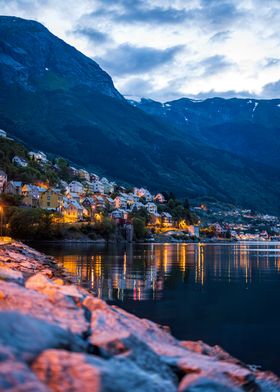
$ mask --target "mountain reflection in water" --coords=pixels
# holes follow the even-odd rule
[[[121,307],[141,317],[149,318],[156,322],[170,326],[173,334],[180,339],[203,340],[210,344],[218,344],[248,363],[260,364],[280,374],[280,314],[279,310],[280,292],[280,243],[266,243],[202,244],[140,244],[112,245],[50,244],[36,244],[37,248],[60,259],[66,269],[77,278],[77,283],[89,289],[97,296]]]

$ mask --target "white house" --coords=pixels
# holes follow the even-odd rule
[[[99,181],[95,181],[97,182],[93,182],[93,189],[94,193],[97,193],[104,194],[104,185]]]
[[[28,166],[28,162],[23,158],[19,156],[14,156],[12,160],[12,164],[13,163],[17,166],[22,167],[26,167]]]
[[[76,181],[72,181],[69,185],[70,192],[73,193],[81,194],[84,193],[84,187],[80,182]]]
[[[7,175],[4,171],[0,170],[0,192],[1,194],[4,190],[5,186],[7,182]]]
[[[0,138],[6,138],[7,136],[7,134],[4,130],[0,129]]]
[[[109,181],[107,178],[103,177],[104,178],[101,178],[100,182],[103,184],[104,188],[104,193],[109,194],[114,192],[115,184]]]
[[[81,168],[78,172],[78,176],[82,179],[88,181],[90,181],[90,175],[86,170],[82,169]]]
[[[148,202],[145,206],[146,210],[147,208],[148,213],[153,214],[157,213],[157,208],[156,204],[152,202]]]
[[[46,154],[40,151],[36,152],[30,151],[28,154],[30,158],[31,159],[36,161],[40,163],[47,163],[48,161]]]

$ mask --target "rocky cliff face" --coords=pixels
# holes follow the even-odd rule
[[[0,61],[1,79],[9,85],[13,84],[21,86],[30,91],[44,90],[60,88],[67,90],[73,87],[85,87],[93,91],[96,91],[115,98],[123,99],[121,95],[114,87],[111,77],[100,68],[98,64],[52,34],[40,23],[15,17],[0,16]]]
[[[140,319],[116,307],[111,307],[70,282],[70,278],[57,265],[54,259],[45,256],[19,243],[0,246],[0,391],[50,391],[73,392],[104,391],[117,392],[136,391],[140,392],[205,391],[239,392],[243,391],[258,392],[273,392],[280,391],[280,380],[272,373],[258,371],[242,363],[225,352],[219,346],[211,347],[201,342],[179,341],[170,335],[166,329],[144,319]]]

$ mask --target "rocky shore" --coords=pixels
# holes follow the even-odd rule
[[[280,380],[270,372],[262,372],[244,364],[232,357],[218,346],[210,347],[202,342],[178,341],[164,328],[148,320],[138,318],[117,307],[108,305],[74,284],[71,278],[53,258],[44,255],[18,242],[0,246],[0,391],[59,391],[84,392],[108,391],[167,392],[178,391],[182,392],[215,391],[235,392],[242,391],[263,392],[280,391]]]

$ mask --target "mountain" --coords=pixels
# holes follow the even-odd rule
[[[121,95],[114,87],[111,77],[99,67],[97,63],[85,56],[74,48],[56,37],[52,34],[42,25],[34,21],[29,21],[14,17],[1,16],[0,25],[1,80],[11,87],[15,84],[27,91],[35,92],[41,89],[50,90],[62,89],[66,90],[71,88],[84,87],[115,98],[123,99]]]
[[[139,102],[131,101],[132,105],[136,106],[146,112],[155,116],[164,121],[164,123],[175,126],[183,132],[187,138],[192,136],[209,145],[270,165],[280,168],[280,99],[269,100],[241,99],[234,98],[232,99],[212,98],[201,101],[183,98],[178,100],[167,102],[163,104],[149,99],[143,99]]]
[[[36,22],[13,17],[0,17],[0,127],[6,130],[10,135],[27,144],[30,148],[41,149],[51,154],[60,154],[75,164],[86,167],[108,177],[127,184],[149,187],[153,191],[173,191],[179,196],[186,196],[192,199],[208,198],[273,212],[280,210],[279,204],[280,188],[278,171],[269,167],[206,144],[192,136],[188,137],[184,131],[149,114],[127,102],[115,88],[110,77],[96,63],[56,37],[40,24]]]

